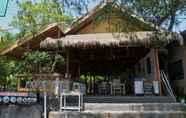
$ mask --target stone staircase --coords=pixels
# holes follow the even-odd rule
[[[186,109],[185,105],[178,103],[85,103],[85,108],[84,106],[85,111],[79,112],[50,112],[49,114],[49,118],[186,118]]]

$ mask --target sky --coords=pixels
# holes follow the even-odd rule
[[[0,17],[0,27],[4,27],[2,28],[7,29],[10,31],[15,31],[15,29],[13,29],[10,27],[9,26],[10,22],[12,18],[12,17],[16,15],[18,10],[18,7],[16,3],[16,0],[9,0],[9,3],[6,16],[4,17]],[[174,31],[180,32],[181,31],[186,30],[186,19],[183,19],[179,26],[175,26],[174,29]],[[88,7],[90,8],[88,9],[91,9],[99,3],[99,0],[96,1],[98,2],[94,2],[90,3]],[[0,0],[1,1],[3,0]]]
[[[14,30],[9,28],[11,27],[8,26],[13,16],[15,16],[17,14],[18,8],[16,4],[16,0],[9,0],[8,8],[7,9],[7,13],[5,17],[0,17],[0,27],[2,27],[6,29],[12,30]]]
[[[11,31],[15,32],[16,30],[11,28],[9,25],[11,21],[12,17],[16,15],[18,10],[18,6],[17,5],[16,0],[9,0],[8,8],[7,9],[7,13],[5,17],[0,17],[0,27],[4,27],[2,28],[7,29],[10,31]],[[88,5],[89,10],[90,9],[94,8],[94,6],[95,6],[101,1],[99,0],[95,1],[97,2],[93,2]],[[5,0],[0,0],[0,2],[3,1]]]

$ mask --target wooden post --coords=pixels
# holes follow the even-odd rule
[[[66,71],[67,77],[69,80],[69,50],[67,50],[66,57]]]
[[[96,84],[95,79],[96,79],[94,74],[93,79],[93,90],[94,96],[96,93],[96,91],[95,82]]]
[[[78,74],[79,78],[77,79],[80,79],[81,73],[80,63],[78,63]]]
[[[159,60],[158,53],[158,49],[154,49],[155,60],[156,70],[155,76],[156,74],[156,80],[159,81],[160,89],[160,96],[162,96],[162,82],[160,76],[160,71]]]
[[[60,32],[62,31],[58,30],[58,38],[60,38]]]
[[[17,91],[20,91],[20,79],[22,78],[17,78]]]

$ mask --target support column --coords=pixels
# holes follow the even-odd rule
[[[78,61],[78,79],[80,79],[81,73],[80,61],[79,63]]]
[[[67,49],[66,58],[66,73],[67,75],[66,76],[69,80],[69,49]]]
[[[158,82],[159,80],[160,90],[160,96],[162,96],[162,82],[160,76],[160,71],[159,60],[158,53],[158,49],[154,49],[155,63],[156,67],[155,65],[156,69],[155,78]]]

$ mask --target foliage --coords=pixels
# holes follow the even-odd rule
[[[172,30],[173,26],[177,24],[180,19],[176,18],[179,16],[185,16],[186,6],[186,0],[114,0],[115,3],[119,3],[120,7],[126,9],[127,9],[126,7],[127,5],[129,11],[134,11],[141,15],[146,21],[149,21],[155,23],[159,26],[165,25],[168,30]]]
[[[50,23],[57,22],[63,22],[66,24],[70,24],[71,20],[72,22],[72,17],[66,14],[78,13],[81,14],[88,10],[88,4],[99,0],[44,0],[35,1],[25,0],[17,0],[17,2],[20,8],[18,14],[14,18],[11,24],[13,26],[21,31],[19,36],[22,37],[26,33],[30,32],[34,34],[36,32],[44,26],[45,26]],[[186,4],[186,0],[158,0],[160,1],[154,0],[111,0],[113,1],[112,5],[118,3],[122,10],[123,9],[140,14],[146,21],[149,21],[154,23],[159,26],[166,26],[167,30],[172,30],[174,25],[178,24],[181,20],[176,17],[179,16],[185,16]]]
[[[1,59],[0,64],[0,76],[1,74],[0,78],[0,82],[1,86],[7,85],[6,84],[6,79],[5,79],[8,73],[7,73],[6,69],[6,65],[4,65],[4,64]]]
[[[42,52],[36,51],[34,52],[26,52],[24,55],[24,62],[26,66],[27,71],[31,73],[50,73],[55,71],[56,64],[62,64],[63,66],[64,62],[64,58],[63,57],[59,55],[55,55],[53,59],[47,52]]]
[[[59,63],[60,65],[60,66],[64,64],[64,59],[63,57],[59,55],[54,55],[56,56],[52,57],[48,54],[49,53],[36,51],[37,52],[29,52],[25,53],[24,58],[22,61],[17,61],[13,59],[11,59],[7,57],[1,57],[0,60],[0,88],[2,87],[6,89],[9,88],[7,89],[15,90],[17,86],[17,75],[22,74],[26,74],[29,78],[29,74],[32,73],[50,73],[56,71],[56,67]]]
[[[70,24],[72,20],[72,17],[68,15],[63,12],[63,7],[61,3],[59,1],[55,0],[40,0],[36,2],[31,1],[27,0],[23,0],[18,3],[19,9],[18,13],[17,15],[13,17],[13,19],[11,23],[11,26],[20,30],[21,36],[21,37],[25,35],[26,33],[30,33],[34,34],[42,28],[47,26],[49,24],[57,22],[63,22],[66,24]]]
[[[17,84],[16,75],[20,73],[23,73],[24,71],[24,67],[22,66],[23,64],[21,62],[10,59],[6,57],[1,57],[0,62],[0,86],[5,88],[14,89],[15,89]]]
[[[36,72],[49,71],[49,66],[51,65],[52,61],[51,57],[45,52],[41,52],[35,51],[37,52],[26,52],[24,56],[24,61],[27,69],[31,72]]]
[[[0,48],[3,48],[9,45],[10,44],[15,41],[16,38],[15,38],[15,35],[5,30],[0,31]],[[1,30],[1,29],[0,29]]]
[[[52,2],[56,2],[60,3],[63,7],[62,6],[63,12],[68,13],[72,13],[72,12],[76,14],[80,14],[78,15],[85,13],[83,12],[88,11],[88,4],[93,3],[91,2],[101,1],[99,0],[40,0],[38,1]],[[23,0],[16,0],[19,5],[22,1]],[[34,2],[36,2],[35,0]]]
[[[104,76],[95,75],[97,76],[85,75],[81,75],[80,77],[80,81],[83,82],[90,82],[92,78],[95,79],[95,83],[96,82],[99,81],[97,82],[102,81],[106,79]]]
[[[55,55],[53,63],[51,67],[51,72],[57,71],[58,68],[61,68],[62,65],[63,66],[65,62],[65,60],[62,56],[57,54],[58,55]],[[60,66],[60,67],[59,67],[59,66]]]

